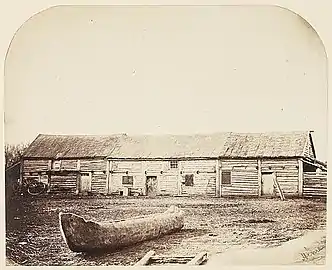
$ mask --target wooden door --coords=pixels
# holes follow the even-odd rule
[[[152,197],[157,195],[158,191],[158,186],[157,177],[155,176],[147,176],[146,179],[146,195],[148,196],[152,196]]]
[[[274,175],[271,171],[271,173],[262,173],[262,195],[273,195],[274,193]]]
[[[81,173],[81,191],[82,193],[86,193],[91,191],[91,174],[89,173]]]

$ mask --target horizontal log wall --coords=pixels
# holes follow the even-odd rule
[[[116,193],[120,191],[128,185],[122,185],[122,177],[128,175],[134,178],[133,184],[133,188],[138,188],[142,190],[143,194],[146,194],[146,176],[156,176],[158,183],[158,194],[165,195],[172,195],[177,194],[177,178],[178,173],[177,169],[170,169],[168,161],[112,161],[111,173],[110,180],[111,178],[110,189],[110,193]]]
[[[41,174],[51,170],[52,170],[50,192],[67,192],[71,193],[75,192],[79,175],[79,172],[92,172],[92,180],[91,185],[92,189],[92,193],[106,193],[106,167],[107,161],[103,159],[70,159],[60,160],[61,162],[60,170],[55,170],[50,168],[51,160],[47,159],[43,160],[24,160],[23,165],[23,173],[22,171],[23,180],[41,180]],[[64,171],[77,171],[75,172],[65,173]]]
[[[276,173],[276,177],[281,189],[285,196],[293,196],[298,195],[299,187],[299,176],[298,159],[262,159],[262,172],[267,171],[272,171]],[[276,196],[278,196],[278,192],[276,189],[275,192]]]
[[[141,173],[130,173],[129,171],[128,175],[131,176],[133,176],[133,184],[132,186],[124,185],[122,183],[122,177],[127,175],[128,174],[120,173],[114,173],[111,175],[110,192],[113,193],[117,193],[121,191],[126,187],[140,188],[145,195],[145,177],[144,179]]]
[[[146,194],[146,176],[156,176],[158,183],[158,189],[157,193],[160,195],[174,195],[178,194],[179,183],[182,181],[186,174],[194,174],[194,186],[186,186],[182,183],[182,190],[184,194],[197,195],[204,195],[215,196],[216,192],[216,174],[215,170],[216,162],[215,160],[196,160],[178,161],[178,168],[170,168],[170,162],[166,160],[162,161],[112,161],[110,190],[112,193],[121,191],[124,187],[122,184],[122,177],[126,175],[133,176],[134,179],[133,188],[141,188],[144,194]],[[180,169],[182,173],[180,175]]]
[[[195,195],[199,195],[216,196],[216,160],[189,160],[187,161],[181,161],[182,194]],[[184,179],[186,174],[194,174],[194,182],[193,186],[186,186],[184,183]]]
[[[48,169],[49,164],[49,160],[47,159],[43,160],[24,160],[23,163],[23,172],[36,172],[47,171]]]
[[[92,193],[99,194],[105,194],[107,193],[106,186],[106,180],[107,180],[106,176],[106,172],[93,172],[92,174],[91,191]]]
[[[77,170],[78,162],[78,160],[62,160],[61,163],[61,165],[60,169],[63,170]]]
[[[51,181],[50,192],[53,193],[75,193],[77,188],[77,177],[78,177],[77,173],[71,173],[69,174],[59,174],[51,175]]]
[[[159,176],[159,190],[161,195],[174,195],[178,194],[178,174],[177,174],[173,172],[166,172]]]
[[[238,159],[236,160],[222,160],[221,165],[221,171],[231,171],[231,185],[222,185],[221,192],[221,196],[258,196],[258,187],[259,189],[258,180],[258,160],[246,160]]]
[[[303,175],[303,197],[326,197],[327,195],[327,172],[305,172]]]
[[[81,159],[80,162],[80,170],[83,171],[106,171],[106,169],[107,161],[102,159]]]
[[[24,182],[27,182],[35,180],[39,181],[40,177],[40,173],[36,172],[35,173],[31,172],[23,172],[22,174],[22,178]]]

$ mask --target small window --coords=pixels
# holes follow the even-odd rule
[[[188,174],[186,175],[185,176],[185,183],[184,181],[185,186],[193,186],[194,184],[194,175],[192,174]]]
[[[222,171],[222,185],[231,185],[231,171]]]
[[[171,169],[176,168],[178,168],[178,161],[174,160],[170,161],[170,167]]]
[[[133,176],[123,176],[122,179],[122,184],[125,185],[133,185]]]

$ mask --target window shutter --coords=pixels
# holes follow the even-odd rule
[[[222,185],[231,185],[231,171],[222,171]]]

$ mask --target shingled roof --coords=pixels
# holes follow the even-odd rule
[[[302,157],[306,156],[306,147],[312,143],[310,132],[292,132],[282,133],[218,133],[206,135],[148,135],[136,136],[120,135],[100,136],[80,135],[82,136],[68,135],[39,135],[31,144],[25,153],[24,157],[62,158],[95,157],[124,158],[188,158],[192,157],[199,158],[209,158],[224,157],[228,158],[275,157]],[[314,156],[315,157],[313,145],[312,146]]]

